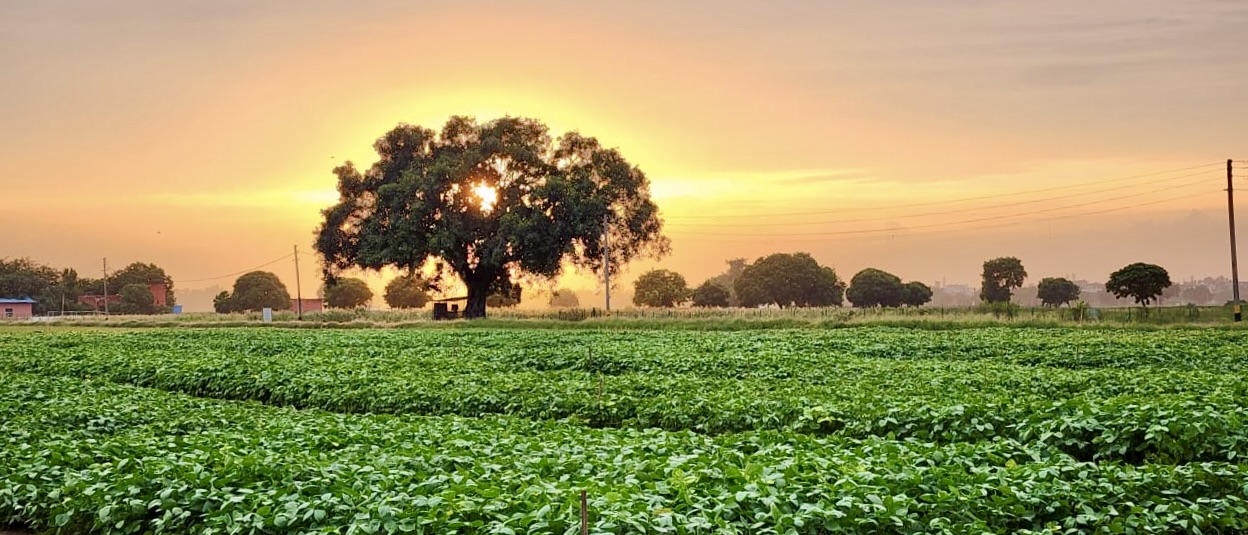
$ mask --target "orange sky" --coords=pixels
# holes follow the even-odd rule
[[[1248,4],[1234,0],[971,1],[668,2],[408,2],[54,1],[0,3],[0,189],[6,202],[0,252],[93,273],[104,255],[115,265],[141,259],[164,266],[189,288],[231,284],[229,274],[281,257],[296,244],[308,250],[321,208],[333,202],[332,166],[347,159],[370,164],[372,140],[401,121],[437,127],[451,114],[533,116],[559,131],[576,128],[618,148],[649,175],[675,249],[661,264],[684,273],[693,285],[722,270],[724,259],[783,251],[809,251],[847,278],[865,266],[880,267],[908,279],[973,283],[985,257],[1020,255],[1034,278],[1059,274],[1099,280],[1116,267],[1138,260],[1162,263],[1178,278],[1228,273],[1222,168],[1167,172],[1248,155]],[[282,261],[271,267],[293,286],[293,267]],[[305,269],[304,290],[315,291],[314,268]],[[589,278],[570,278],[565,285],[591,290]],[[635,276],[654,262],[631,266]]]

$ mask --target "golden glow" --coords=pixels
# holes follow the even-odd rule
[[[863,3],[848,11],[834,2],[798,3],[787,17],[758,2],[709,11],[684,3],[585,3],[576,7],[486,1],[482,3],[412,3],[404,9],[373,9],[365,3],[246,3],[204,21],[177,5],[156,12],[121,2],[105,17],[48,17],[23,9],[8,17],[0,83],[13,105],[0,126],[0,189],[8,201],[5,216],[30,232],[0,232],[0,253],[93,272],[100,259],[153,261],[187,281],[237,271],[306,247],[324,209],[338,200],[332,168],[350,160],[365,170],[377,159],[371,143],[401,121],[439,130],[450,115],[475,115],[481,122],[507,115],[539,118],[555,137],[574,129],[615,148],[648,176],[674,250],[660,265],[682,273],[693,285],[723,269],[723,259],[807,250],[848,277],[863,266],[879,267],[910,279],[974,282],[983,258],[1012,254],[1022,257],[1033,276],[1077,274],[1094,278],[1135,259],[1163,264],[1175,275],[1214,275],[1223,261],[1224,211],[1214,168],[1208,196],[1160,204],[1092,217],[1049,220],[1067,212],[1039,213],[1040,223],[1003,227],[999,238],[985,235],[991,221],[949,229],[925,226],[1050,208],[1046,203],[994,208],[993,201],[908,209],[907,205],[1090,182],[1246,155],[1236,143],[1248,110],[1239,95],[1248,73],[1232,42],[1196,39],[1098,54],[1100,33],[1071,27],[1037,2],[944,2],[907,21],[891,17],[886,3]],[[1103,6],[1080,8],[1098,26],[1148,36],[1154,30]],[[1149,20],[1187,19],[1194,36],[1209,12],[1183,3],[1155,3]],[[475,183],[471,194],[484,212],[497,209],[498,191]],[[941,231],[928,234],[832,234],[908,226]],[[431,42],[456,43],[434,55],[412,56]],[[1164,186],[1120,182],[1125,196]],[[1131,241],[1181,227],[1184,238]],[[1153,202],[1157,194],[1108,203],[1105,208]],[[1168,211],[1169,223],[1148,228],[1150,213]],[[293,287],[293,265],[270,266]],[[558,284],[593,290],[596,278]],[[626,279],[656,264],[630,264]],[[1070,39],[1051,40],[1049,28],[1063,28]],[[1114,198],[1109,192],[1057,204]],[[1017,30],[1019,18],[1035,21],[1034,31]],[[93,43],[69,55],[63,43]],[[263,23],[276,17],[290,21],[277,30]],[[480,39],[461,39],[466,24]],[[1004,59],[1001,49],[1030,51]]]
[[[497,202],[498,197],[496,189],[490,186],[483,184],[477,184],[472,189],[473,193],[480,201],[480,206],[483,212],[490,213]]]

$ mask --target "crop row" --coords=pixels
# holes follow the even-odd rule
[[[628,373],[596,375],[573,369],[514,369],[505,356],[475,354],[468,349],[458,358],[416,345],[380,354],[368,343],[374,335],[351,331],[333,333],[341,352],[311,351],[308,356],[289,349],[305,343],[303,331],[185,331],[179,344],[202,337],[206,350],[195,351],[195,345],[126,349],[106,334],[91,334],[99,344],[78,344],[79,337],[49,338],[46,347],[28,342],[0,350],[0,370],[105,380],[192,395],[343,412],[474,416],[504,414],[539,420],[566,420],[595,427],[657,428],[718,433],[770,429],[849,438],[888,437],[951,443],[1005,438],[1055,447],[1081,460],[1119,460],[1131,463],[1237,460],[1248,453],[1248,413],[1243,376],[1159,368],[1073,370],[982,361],[955,362],[831,356],[822,358],[823,380],[703,377],[687,373]],[[234,352],[216,347],[224,336],[250,340],[254,347],[282,347],[286,350]],[[672,346],[670,362],[716,362],[719,357]]]
[[[243,329],[192,330],[0,332],[0,352],[15,352],[37,347],[43,351],[75,354],[83,351],[122,352],[166,351],[178,354],[223,352],[231,355],[376,358],[413,357],[459,361],[465,359],[505,371],[575,370],[598,373],[677,373],[726,378],[794,378],[817,383],[832,375],[821,369],[830,360],[850,357],[908,360],[966,361],[1078,369],[1112,368],[1119,369],[1158,368],[1212,372],[1241,372],[1248,369],[1248,330],[1208,329],[1139,330],[1054,328],[1050,329],[975,328],[934,331],[871,327],[826,330],[787,330],[716,332],[661,331],[569,331],[526,329],[425,329],[338,331]]]
[[[1228,532],[1248,528],[1248,477],[1237,464],[1205,463],[1175,466],[1080,462],[1053,450],[1000,440],[970,444],[937,445],[884,439],[829,440],[798,433],[759,432],[717,436],[623,429],[597,430],[568,424],[503,418],[461,419],[337,414],[195,398],[148,389],[0,372],[0,521],[72,533],[263,533],[267,532],[574,533],[578,526],[578,492],[587,491],[593,533],[845,533],[1092,532]]]

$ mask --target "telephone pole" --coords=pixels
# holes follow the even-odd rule
[[[609,215],[603,215],[603,231],[604,247],[603,251],[604,273],[605,303],[605,310],[609,313],[611,309],[610,284],[610,251],[609,228]]]
[[[1226,168],[1227,172],[1228,214],[1229,224],[1232,277],[1232,285],[1234,322],[1238,322],[1242,321],[1242,316],[1237,265],[1235,214],[1233,199],[1233,160],[1228,159]]]
[[[103,289],[104,309],[106,317],[109,316],[108,290],[107,285],[108,270],[107,269],[107,259],[103,257]]]
[[[296,275],[297,309],[297,316],[299,320],[302,320],[303,306],[301,294],[301,284],[299,264],[299,252],[298,252],[297,243],[294,247],[294,260],[296,271]]]

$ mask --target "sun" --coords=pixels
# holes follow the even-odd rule
[[[491,212],[497,202],[498,195],[496,189],[488,185],[479,183],[472,188],[473,193],[477,196],[480,201],[480,207],[483,212]]]

